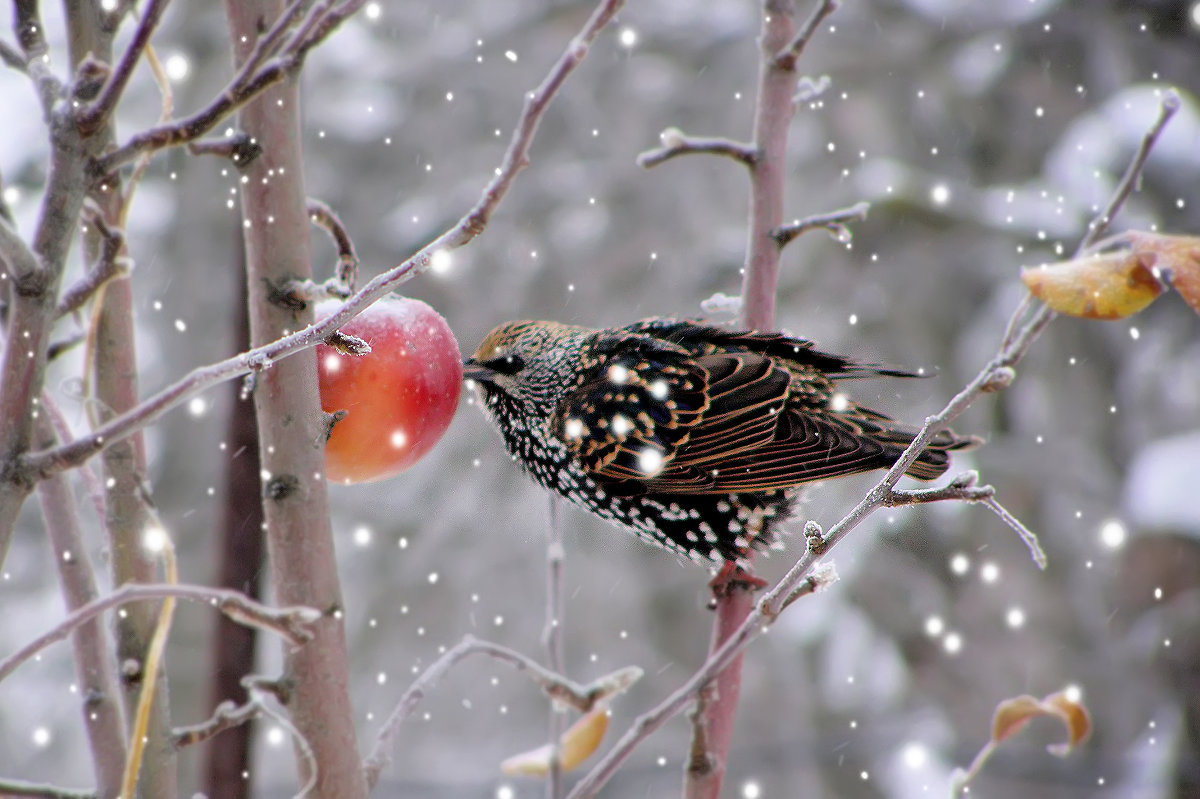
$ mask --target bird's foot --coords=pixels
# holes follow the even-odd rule
[[[769,585],[768,581],[753,574],[749,569],[734,561],[725,561],[717,573],[709,583],[713,595],[712,608],[717,600],[739,590],[754,592],[762,589]]]

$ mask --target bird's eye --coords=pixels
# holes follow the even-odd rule
[[[518,355],[514,354],[509,354],[487,360],[482,365],[494,372],[499,374],[514,375],[525,368],[525,360]]]

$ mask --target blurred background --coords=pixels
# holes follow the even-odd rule
[[[1051,565],[1039,572],[1019,539],[986,509],[955,504],[878,512],[831,555],[843,579],[832,590],[800,602],[749,648],[727,797],[905,797],[946,795],[947,777],[987,740],[993,707],[1005,697],[1077,687],[1095,719],[1091,741],[1065,761],[1044,751],[1063,731],[1042,721],[1003,748],[971,790],[985,797],[1200,797],[1200,319],[1172,294],[1133,319],[1109,323],[1057,319],[1036,344],[1009,391],[984,398],[954,426],[989,440],[953,467],[978,469],[1005,505],[1040,535]],[[856,382],[854,398],[914,423],[940,408],[988,360],[1022,294],[1018,268],[1069,255],[1155,115],[1160,90],[1175,85],[1185,100],[1115,227],[1200,234],[1200,3],[1171,0],[855,0],[834,15],[807,49],[799,71],[831,85],[799,110],[792,127],[788,206],[797,218],[868,200],[872,210],[847,244],[815,231],[786,248],[777,323],[838,353],[938,371],[931,380]],[[654,315],[696,315],[712,293],[739,291],[748,182],[735,162],[698,155],[643,171],[634,162],[671,125],[691,134],[749,138],[757,62],[758,5],[750,0],[631,1],[551,106],[520,179],[485,232],[448,266],[402,286],[443,313],[467,354],[493,325],[515,318],[547,318],[604,327]],[[537,84],[592,8],[589,2],[446,0],[435,3],[372,3],[310,57],[303,73],[308,193],[336,209],[355,240],[365,279],[395,264],[453,223],[473,203],[504,152],[525,91]],[[543,658],[546,496],[510,463],[497,436],[467,395],[445,439],[417,467],[383,484],[331,488],[353,666],[354,701],[364,750],[412,677],[467,632]],[[136,270],[143,392],[235,352],[240,240],[234,168],[174,150],[158,156],[134,204],[128,233]],[[647,676],[613,705],[614,731],[675,689],[704,659],[711,620],[705,571],[572,510],[565,512],[567,673],[581,682],[633,663]],[[490,661],[466,661],[429,695],[403,730],[378,796],[535,798],[542,784],[499,775],[500,760],[545,742],[547,703],[526,678]],[[213,583],[221,518],[227,415],[253,413],[229,384],[172,413],[148,433],[154,498],[179,547],[184,580]],[[90,780],[69,647],[58,645],[0,685],[0,774],[79,787]],[[230,77],[227,30],[219,4],[175,2],[154,42],[171,75],[180,114],[203,105]],[[63,616],[36,503],[28,503],[0,581],[0,642],[10,652]],[[44,178],[46,140],[33,90],[19,74],[0,72],[0,173],[23,233],[32,231]],[[168,649],[173,714],[179,724],[205,719],[213,613],[183,606]],[[644,743],[604,795],[648,798],[677,794],[690,726],[680,716]],[[294,792],[291,745],[268,723],[261,725],[250,778],[264,797]],[[800,513],[828,528],[873,484],[870,475],[813,486]],[[160,101],[145,69],[139,70],[117,122],[124,137],[154,121]],[[49,384],[77,427],[84,426],[79,359],[57,362]],[[803,547],[799,539],[760,567],[778,577]],[[84,500],[95,564],[106,566],[99,523]],[[327,277],[335,254],[315,230],[317,272]],[[260,672],[279,669],[278,643],[260,645]],[[185,786],[196,786],[196,752],[181,758]],[[61,47],[60,8],[46,4],[47,25]]]

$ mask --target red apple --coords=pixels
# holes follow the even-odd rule
[[[328,413],[346,410],[346,416],[334,425],[325,449],[326,479],[347,484],[374,481],[390,477],[410,467],[435,445],[448,426],[456,410],[462,382],[462,363],[458,344],[444,318],[423,301],[389,297],[380,300],[342,327],[340,331],[366,340],[372,352],[358,356],[343,354],[325,344],[316,346],[321,406]],[[340,307],[338,300],[321,301],[314,310],[318,320],[328,317]]]

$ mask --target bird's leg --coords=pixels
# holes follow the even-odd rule
[[[748,568],[741,565],[736,561],[725,560],[720,568],[709,584],[713,597],[709,604],[710,608],[715,608],[718,599],[739,590],[756,591],[763,589],[768,585],[768,581],[753,574]]]

